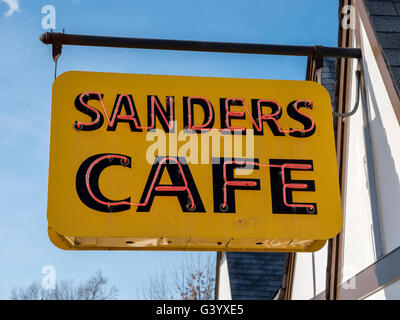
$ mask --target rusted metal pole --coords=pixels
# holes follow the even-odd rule
[[[280,45],[270,44],[241,43],[225,42],[214,42],[198,41],[176,40],[158,39],[138,38],[98,36],[56,33],[47,32],[42,34],[39,39],[45,44],[52,44],[59,47],[63,45],[92,46],[145,49],[169,50],[188,51],[217,52],[230,53],[255,54],[285,55],[292,56],[324,57],[347,58],[361,58],[361,50],[357,48],[341,48],[335,47],[313,46]],[[55,52],[61,53],[61,48]]]

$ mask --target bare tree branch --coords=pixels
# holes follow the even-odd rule
[[[142,295],[138,298],[154,300],[165,300],[169,299],[184,300],[210,300],[214,299],[215,278],[215,262],[216,264],[215,254],[209,253],[191,253],[183,256],[179,259],[173,265],[168,268],[164,268],[157,274],[151,276],[147,285],[142,290]]]
[[[105,300],[116,299],[118,291],[114,286],[107,288],[108,280],[99,269],[89,280],[82,284],[75,286],[72,280],[62,281],[56,284],[56,288],[52,290],[47,290],[43,289],[39,282],[34,282],[25,288],[12,288],[10,296],[10,300],[87,300]]]

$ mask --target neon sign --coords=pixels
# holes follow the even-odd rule
[[[50,238],[56,245],[65,248],[150,249],[187,250],[204,250],[299,251],[314,251],[321,247],[326,240],[336,234],[342,225],[330,103],[330,99],[324,88],[314,83],[293,81],[207,78],[69,72],[58,77],[54,84],[50,157],[48,218]],[[207,163],[193,161],[192,154],[196,150]],[[155,135],[158,140],[151,145],[148,135]],[[203,144],[210,136],[213,140],[211,146]],[[150,148],[155,154],[148,155]],[[245,145],[246,152],[240,149]]]

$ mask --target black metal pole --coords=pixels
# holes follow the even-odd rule
[[[293,56],[325,57],[346,58],[361,58],[361,50],[357,48],[341,48],[335,47],[313,46],[280,45],[266,44],[243,43],[221,42],[190,41],[182,40],[153,39],[141,38],[113,37],[55,33],[51,33],[47,32],[42,34],[39,39],[46,44],[63,45],[93,46],[126,48],[149,49],[168,50],[191,51],[216,52],[233,53],[256,54],[286,55]]]

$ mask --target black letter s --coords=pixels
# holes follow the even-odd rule
[[[89,100],[93,100],[102,101],[104,95],[98,92],[85,92],[78,95],[75,100],[75,105],[76,109],[89,116],[92,120],[90,123],[86,123],[75,121],[74,127],[78,130],[87,131],[92,131],[97,129],[101,127],[104,121],[102,113],[87,104]]]
[[[314,134],[316,127],[315,123],[312,118],[305,114],[301,113],[298,109],[302,107],[312,109],[313,105],[311,101],[305,100],[295,100],[288,105],[287,110],[288,115],[293,119],[304,125],[304,129],[291,129],[290,136],[302,138],[308,137]]]

